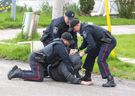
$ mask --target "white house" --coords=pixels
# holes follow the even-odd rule
[[[50,6],[51,4],[52,6],[52,1],[54,0],[17,0],[17,5],[24,6],[25,5],[30,6],[34,9],[32,10],[40,10],[41,6],[44,1],[48,1]],[[105,0],[95,0],[95,3],[94,8],[92,12],[92,16],[99,15],[105,15]],[[114,2],[117,0],[107,0],[109,1],[110,9],[110,13],[113,14],[118,14],[117,7],[116,3]],[[64,2],[60,2],[64,4],[65,3],[69,2],[70,3],[74,3],[79,4],[79,0],[61,0]]]

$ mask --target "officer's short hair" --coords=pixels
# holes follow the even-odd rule
[[[72,35],[68,32],[64,32],[61,37],[64,39],[69,40],[73,40],[73,39]]]
[[[61,39],[62,38],[69,41],[70,43],[74,43],[73,37],[72,37],[71,33],[67,32],[65,32],[61,35]]]

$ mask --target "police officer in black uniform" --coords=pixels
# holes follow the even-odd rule
[[[25,80],[32,81],[39,81],[39,82],[43,81],[44,77],[44,72],[47,68],[47,67],[50,63],[53,68],[57,66],[58,66],[59,63],[62,62],[66,65],[65,66],[64,68],[67,70],[61,72],[67,72],[64,74],[67,74],[65,78],[71,82],[77,84],[81,84],[88,85],[92,82],[87,82],[79,80],[79,79],[74,77],[73,74],[74,76],[74,70],[72,64],[72,63],[67,52],[66,46],[69,46],[71,44],[72,40],[72,35],[70,33],[66,32],[62,34],[62,38],[61,39],[57,39],[53,40],[53,42],[49,44],[41,50],[37,52],[33,52],[30,56],[29,62],[31,69],[32,70],[23,70],[19,68],[16,66],[15,66],[9,71],[8,75],[8,79],[10,80],[14,78],[21,78]],[[75,81],[77,82],[72,82],[72,80]],[[56,62],[57,60],[57,64]]]
[[[71,33],[75,42],[71,47],[72,49],[76,49],[77,47],[77,34],[75,33],[71,30],[70,31],[69,24],[70,20],[72,20],[74,18],[75,14],[73,11],[67,11],[64,16],[57,18],[52,20],[51,24],[47,27],[47,29],[43,31],[43,34],[41,38],[41,43],[42,41],[44,46],[45,46],[50,43],[53,39],[57,38],[61,38],[62,33],[67,32]]]
[[[88,48],[84,51],[80,52],[80,56],[87,54],[87,56],[83,67],[86,69],[85,74],[85,76],[81,79],[87,81],[91,81],[91,73],[93,70],[93,68],[96,57],[98,57],[98,60],[97,60],[101,75],[103,79],[107,79],[107,83],[106,83],[101,86],[106,87],[115,87],[116,85],[114,81],[114,79],[110,72],[107,61],[106,61],[108,57],[111,52],[115,47],[116,46],[116,42],[115,38],[111,35],[109,31],[107,31],[107,30],[95,25],[91,25],[86,23],[80,23],[79,20],[75,19],[71,21],[70,26],[73,28],[74,32],[79,32],[80,34],[83,38],[83,42],[81,46],[80,45],[79,50],[82,50],[86,48],[86,47]]]

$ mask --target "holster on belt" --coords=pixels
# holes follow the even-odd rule
[[[112,40],[113,36],[108,32],[105,32],[104,36],[101,38],[101,42],[110,44]]]
[[[44,63],[46,58],[46,55],[44,53],[40,52],[35,52],[36,56],[35,55],[35,60],[36,60],[41,63]]]

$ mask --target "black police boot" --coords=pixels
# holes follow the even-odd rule
[[[14,78],[20,78],[22,74],[23,71],[19,68],[16,66],[14,66],[10,72],[8,74],[8,79],[10,80]]]
[[[9,71],[8,75],[8,79],[9,79],[9,75],[13,73],[14,71],[14,70],[18,69],[18,66],[16,65]]]
[[[115,87],[116,86],[116,82],[115,84],[113,76],[109,75],[111,76],[108,76],[107,83],[106,83],[101,86],[106,87]]]
[[[92,81],[91,76],[91,72],[86,71],[85,74],[85,76],[80,79],[83,81]]]

